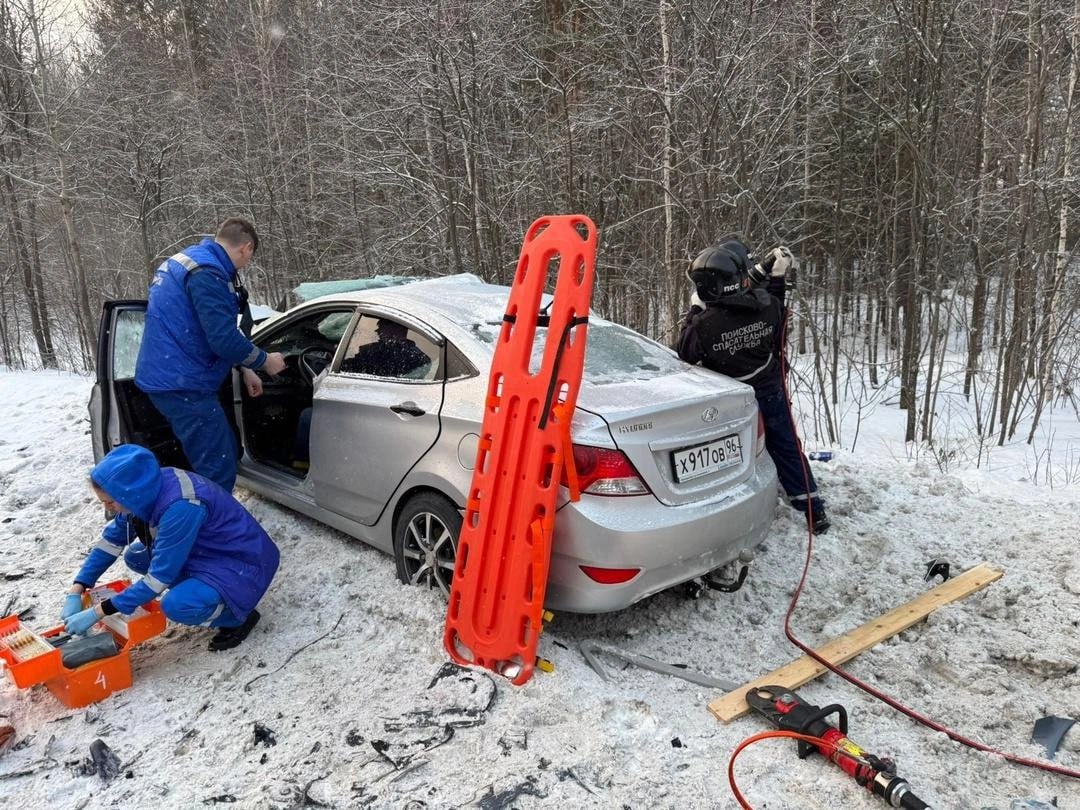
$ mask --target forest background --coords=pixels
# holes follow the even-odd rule
[[[717,2],[658,0],[401,0],[357,3],[352,0],[88,0],[84,3],[0,0],[0,364],[16,368],[92,369],[101,301],[143,297],[156,264],[233,214],[252,217],[263,238],[257,261],[244,278],[256,300],[276,305],[299,282],[368,276],[474,273],[491,282],[509,283],[527,224],[541,214],[579,212],[593,217],[601,232],[595,309],[670,346],[688,302],[687,262],[726,231],[742,232],[761,250],[783,242],[800,255],[791,332],[800,386],[822,439],[855,445],[839,409],[863,411],[881,403],[904,410],[904,440],[933,451],[949,430],[941,397],[961,395],[978,446],[1032,440],[1044,414],[1061,407],[1076,413],[1080,354],[1077,242],[1077,94],[1080,0],[826,0]]]

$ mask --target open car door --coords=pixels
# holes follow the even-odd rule
[[[118,300],[105,302],[100,323],[96,359],[96,380],[89,403],[95,462],[115,447],[125,443],[139,444],[151,450],[162,465],[190,468],[179,443],[167,422],[152,404],[147,394],[138,389],[134,382],[135,370],[143,332],[147,302],[143,300]]]

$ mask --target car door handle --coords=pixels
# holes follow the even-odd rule
[[[405,414],[417,417],[424,415],[426,411],[418,407],[414,402],[408,401],[390,407],[391,411],[398,414]]]

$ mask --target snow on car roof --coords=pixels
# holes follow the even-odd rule
[[[586,381],[594,385],[607,385],[636,380],[649,380],[686,371],[687,367],[668,349],[630,329],[603,319],[593,312],[590,316],[585,369]],[[385,291],[385,300],[406,298],[432,308],[470,332],[482,343],[493,347],[501,327],[509,289],[504,286],[488,284],[470,273],[415,282],[407,286]],[[538,340],[534,348],[534,362],[538,364],[544,341]],[[546,304],[552,297],[545,294],[543,299]]]
[[[416,281],[417,277],[407,276],[377,275],[369,278],[353,279],[343,279],[315,282],[304,282],[293,288],[292,293],[298,303],[306,302],[316,298],[350,292],[356,292],[408,284]]]
[[[501,322],[505,309],[509,288],[484,282],[476,275],[467,273],[420,280],[406,286],[387,291],[395,297],[402,296],[421,302],[436,309],[446,317],[465,327],[473,323],[493,321],[497,324]]]
[[[427,309],[471,332],[477,341],[493,350],[501,326],[509,291],[508,287],[486,283],[474,274],[459,274],[413,281],[401,286],[344,294],[342,299],[388,304],[420,315]],[[683,376],[692,368],[679,360],[673,351],[634,331],[604,319],[592,312],[590,316],[584,380],[595,387],[655,380],[661,377]],[[538,364],[544,343],[539,339],[534,347],[534,363]],[[692,385],[701,385],[701,379],[680,381]],[[546,293],[543,298],[545,305],[552,297]]]

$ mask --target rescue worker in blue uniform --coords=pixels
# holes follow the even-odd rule
[[[208,647],[213,651],[233,648],[244,640],[260,619],[256,606],[273,579],[279,563],[279,550],[265,531],[232,495],[199,475],[171,467],[161,468],[150,450],[131,444],[114,448],[90,473],[93,491],[109,512],[116,513],[78,571],[61,613],[67,633],[84,634],[103,617],[117,613],[128,615],[149,601],[163,595],[160,605],[167,618],[180,624],[218,628]],[[91,588],[122,553],[127,567],[143,576],[118,594],[84,610],[81,593]]]
[[[765,430],[766,447],[777,468],[778,478],[793,507],[807,516],[815,533],[823,534],[831,525],[812,473],[793,428],[782,376],[783,328],[786,315],[785,302],[786,275],[794,260],[786,246],[773,249],[760,264],[752,264],[750,249],[738,238],[728,238],[701,252],[692,263],[688,275],[695,286],[691,308],[683,324],[677,350],[682,360],[703,366],[753,386]]]
[[[238,272],[251,261],[259,243],[253,224],[241,218],[228,218],[222,223],[214,237],[177,253],[160,265],[150,286],[144,331],[136,368],[135,385],[144,392],[169,423],[194,471],[230,492],[236,480],[238,450],[235,435],[218,398],[218,392],[233,366],[242,365],[245,388],[252,397],[262,394],[262,385],[255,368],[274,376],[286,367],[281,353],[268,354],[255,346],[237,323],[238,315],[246,311],[246,295],[238,280]]]

